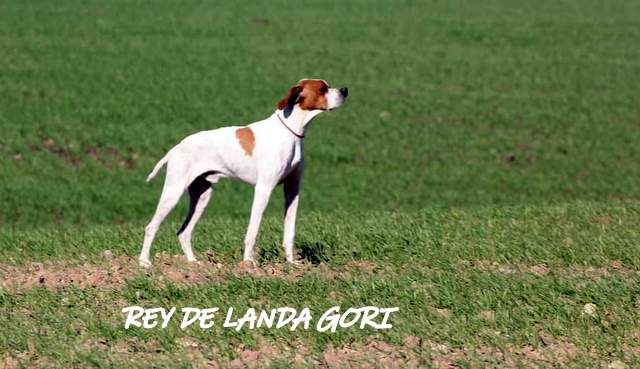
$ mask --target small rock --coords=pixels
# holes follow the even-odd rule
[[[481,319],[488,321],[494,321],[495,319],[495,312],[491,310],[484,310],[486,311],[481,311],[478,316]]]
[[[616,360],[612,362],[606,367],[609,369],[626,369],[626,367],[627,367],[625,363],[619,360]]]
[[[591,303],[588,303],[584,305],[583,310],[583,314],[585,314],[594,317],[597,315],[597,307],[595,304]]]
[[[39,262],[32,262],[31,265],[36,271],[40,271],[44,269],[44,267],[43,263]]]
[[[532,273],[537,275],[540,276],[547,275],[545,274],[549,273],[549,268],[547,265],[543,264],[539,264],[530,268],[530,269]]]
[[[384,120],[389,120],[387,119],[391,118],[391,113],[387,111],[383,111],[379,113],[379,117]]]
[[[438,343],[433,343],[433,341],[430,345],[431,351],[437,354],[445,354],[449,352],[450,350],[448,346],[444,344]]]
[[[103,252],[103,256],[108,259],[113,259],[113,254],[111,250],[106,250]]]
[[[179,339],[180,344],[184,347],[196,348],[200,345],[197,342],[188,338],[184,338],[180,340]]]
[[[499,273],[508,275],[517,273],[515,269],[508,266],[500,266],[496,269]]]
[[[55,143],[53,139],[49,138],[44,138],[42,142],[45,147],[49,148],[55,146]]]

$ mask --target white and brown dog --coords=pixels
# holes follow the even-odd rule
[[[234,126],[199,132],[187,137],[171,149],[156,165],[146,181],[151,180],[163,165],[167,165],[166,178],[160,199],[154,216],[146,227],[144,241],[139,260],[141,266],[150,267],[150,249],[156,233],[161,223],[178,202],[186,189],[190,197],[190,206],[185,220],[178,232],[179,241],[188,261],[196,261],[191,246],[192,233],[212,194],[212,185],[222,178],[238,179],[254,186],[254,196],[249,224],[244,241],[244,260],[253,262],[254,247],[262,216],[274,188],[279,184],[284,184],[285,210],[283,244],[287,262],[294,262],[293,250],[300,181],[303,168],[303,138],[310,122],[320,113],[340,107],[347,97],[348,88],[331,88],[324,80],[304,79],[290,89],[284,98],[279,101],[275,112],[266,119],[244,126]]]

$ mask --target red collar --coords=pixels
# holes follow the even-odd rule
[[[288,130],[295,136],[301,139],[305,138],[304,137],[304,135],[301,135],[292,130],[283,120],[280,116],[280,115],[276,113],[277,116],[279,120],[282,124]]]

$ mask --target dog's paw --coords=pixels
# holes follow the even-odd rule
[[[252,269],[256,267],[257,267],[257,265],[255,261],[251,259],[245,259],[238,264],[238,267],[241,269]]]
[[[288,265],[299,268],[304,266],[304,264],[303,260],[297,259],[288,259],[287,262]]]
[[[204,265],[201,261],[197,260],[193,259],[195,260],[188,260],[187,265],[187,267],[196,268],[198,268]]]
[[[145,268],[150,268],[152,264],[151,263],[149,260],[141,259],[139,259],[139,266]]]

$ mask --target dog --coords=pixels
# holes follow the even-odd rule
[[[346,87],[332,88],[323,79],[302,79],[278,102],[276,111],[266,119],[243,126],[231,126],[196,133],[187,137],[171,149],[156,165],[147,178],[148,183],[166,163],[166,178],[155,213],[146,227],[139,264],[144,267],[150,267],[150,249],[159,226],[174,207],[186,190],[191,198],[186,218],[177,233],[183,251],[188,261],[196,261],[191,244],[191,236],[196,225],[212,196],[212,185],[224,178],[236,179],[254,186],[254,195],[248,227],[244,240],[244,251],[243,260],[254,263],[254,248],[262,216],[272,192],[277,185],[283,184],[285,203],[283,245],[287,262],[296,263],[294,256],[295,223],[299,199],[299,192],[304,163],[303,152],[303,139],[312,120],[321,113],[339,108],[346,100],[349,91]]]

